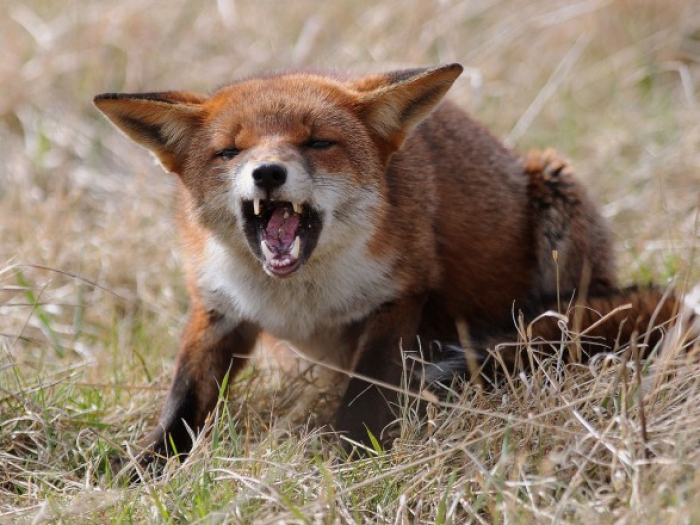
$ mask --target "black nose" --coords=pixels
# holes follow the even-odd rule
[[[271,164],[264,164],[259,166],[253,170],[252,175],[253,180],[256,186],[263,188],[269,191],[281,186],[286,182],[287,174],[286,168],[280,164],[273,163]]]

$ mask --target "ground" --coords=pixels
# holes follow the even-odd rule
[[[674,344],[659,358],[643,364],[625,356],[606,356],[587,365],[563,367],[555,357],[544,361],[533,375],[514,377],[490,392],[470,386],[429,411],[429,422],[420,426],[408,396],[402,408],[405,423],[393,449],[349,464],[314,416],[305,425],[287,417],[305,377],[291,384],[259,360],[236,380],[212,423],[214,429],[185,464],[170,463],[162,478],[132,486],[109,467],[109,456],[135,454],[134,444],[154,424],[170,378],[178,336],[187,309],[171,205],[174,180],[155,165],[147,153],[121,136],[91,105],[94,94],[111,91],[209,90],[238,77],[272,69],[312,65],[368,71],[459,61],[467,68],[450,95],[518,151],[552,146],[568,157],[613,226],[621,280],[673,284],[681,293],[700,282],[698,211],[700,182],[700,5],[697,0],[516,0],[511,2],[439,0],[333,1],[221,0],[207,3],[182,0],[5,0],[0,7],[0,153],[0,523],[186,522],[229,523],[700,523],[700,365]]]

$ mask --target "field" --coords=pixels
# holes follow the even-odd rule
[[[621,281],[674,285],[679,292],[691,290],[700,282],[700,4],[697,0],[476,0],[296,1],[254,0],[195,2],[184,0],[3,0],[0,6],[0,288],[0,523],[604,523],[700,523],[700,362],[676,345],[646,364],[612,354],[584,366],[564,366],[555,358],[546,361],[531,375],[511,378],[494,391],[468,387],[448,404],[431,408],[428,422],[419,423],[410,397],[405,397],[401,435],[392,448],[360,461],[346,462],[324,423],[323,405],[288,418],[305,378],[285,377],[263,354],[233,383],[230,397],[221,401],[209,435],[199,440],[186,463],[170,462],[159,479],[143,471],[138,485],[110,467],[109,457],[137,455],[136,442],[155,424],[173,369],[177,340],[187,309],[171,203],[174,182],[147,153],[124,138],[93,108],[92,97],[100,92],[181,89],[205,92],[238,77],[277,68],[312,65],[367,71],[459,61],[467,68],[450,95],[518,151],[552,146],[568,157],[613,226]]]

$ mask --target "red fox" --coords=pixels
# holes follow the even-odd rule
[[[338,411],[334,428],[358,443],[368,443],[368,431],[377,437],[394,418],[391,405],[403,375],[401,350],[415,348],[420,340],[458,343],[457,320],[466,322],[474,346],[515,338],[513,311],[533,316],[550,307],[557,296],[569,297],[585,283],[584,324],[597,339],[586,348],[591,352],[629,341],[634,329],[642,332],[669,321],[678,310],[678,302],[653,288],[618,289],[609,232],[601,216],[565,162],[551,150],[522,157],[507,148],[459,108],[443,98],[463,68],[457,64],[356,77],[339,73],[301,70],[244,79],[205,96],[188,92],[98,95],[93,102],[124,134],[153,152],[163,167],[178,176],[177,211],[192,311],[181,341],[175,374],[159,424],[147,439],[153,453],[168,453],[171,439],[179,453],[191,448],[189,429],[200,430],[217,400],[221,380],[240,371],[262,331],[289,342],[309,356],[329,358],[352,375]],[[594,308],[609,311],[628,302],[631,306],[598,325]],[[545,322],[534,336],[553,337],[554,326]],[[651,344],[663,333],[655,329]]]

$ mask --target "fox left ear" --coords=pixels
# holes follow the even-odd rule
[[[398,149],[411,129],[427,116],[441,100],[464,69],[459,63],[435,67],[404,70],[363,78],[353,86],[360,94],[363,119],[381,137]]]
[[[94,102],[98,109],[103,113],[123,132],[134,141],[150,150],[156,157],[165,170],[176,173],[181,171],[185,151],[191,137],[198,126],[204,114],[202,103],[206,100],[204,96],[188,92],[163,92],[159,93],[119,94],[109,93],[96,96]]]

